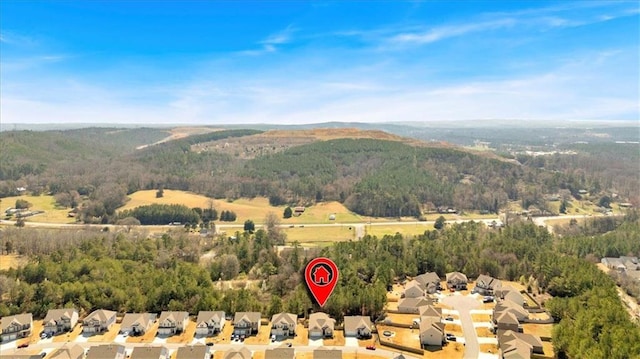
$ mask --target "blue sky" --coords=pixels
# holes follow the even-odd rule
[[[409,1],[357,1],[179,1],[50,1],[2,0],[0,6],[0,116],[3,123],[141,123],[202,124],[269,123],[289,124],[334,121],[380,122],[401,121],[435,121],[489,119],[540,120],[638,120],[640,112],[640,4],[636,1]]]

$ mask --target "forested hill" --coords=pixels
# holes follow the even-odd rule
[[[262,136],[258,145],[254,141],[261,131],[253,130],[226,130],[199,134],[136,150],[138,146],[155,142],[168,136],[166,131],[150,129],[87,129],[61,132],[6,132],[1,134],[3,150],[0,155],[3,165],[0,174],[0,197],[14,195],[17,186],[27,186],[31,192],[48,192],[82,198],[79,206],[92,213],[81,217],[104,222],[113,221],[116,209],[125,203],[128,194],[139,190],[160,188],[186,190],[217,198],[268,196],[272,204],[310,205],[316,202],[335,200],[342,202],[350,209],[361,214],[375,216],[419,216],[423,210],[432,210],[440,206],[496,212],[509,201],[521,201],[523,207],[535,206],[545,209],[544,195],[567,189],[573,192],[591,185],[589,175],[575,176],[472,152],[454,147],[406,141],[363,138],[314,139],[310,141],[283,143],[283,137]]]

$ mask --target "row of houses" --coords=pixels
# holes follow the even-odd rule
[[[75,308],[49,310],[44,320],[44,333],[54,335],[70,331],[75,327],[78,321],[78,313]],[[2,338],[3,342],[31,336],[33,325],[32,315],[29,313],[10,316],[1,318]],[[160,314],[157,334],[161,336],[169,336],[181,333],[185,330],[190,320],[189,313],[180,311],[165,311]],[[222,331],[226,322],[226,317],[224,311],[200,311],[196,320],[196,335],[203,336],[212,336]],[[126,313],[122,319],[120,329],[121,334],[125,332],[133,336],[144,335],[153,325],[156,321],[156,314],[148,313]],[[107,310],[96,310],[88,315],[82,322],[84,334],[94,334],[108,331],[117,320],[116,312]],[[232,323],[234,335],[247,337],[257,334],[261,324],[261,312],[236,312]],[[281,313],[271,316],[271,335],[281,340],[295,336],[298,319],[296,315],[291,313]],[[318,312],[310,315],[308,325],[310,338],[332,338],[335,327],[335,319],[330,318],[326,313]],[[348,316],[344,318],[344,335],[362,338],[367,338],[371,336],[372,324],[370,318],[359,316]]]
[[[441,278],[434,272],[429,272],[417,276],[407,283],[401,297],[404,298],[418,298],[427,297],[428,294],[433,294],[441,290]],[[451,272],[446,274],[446,281],[447,289],[454,291],[457,290],[467,290],[468,279],[465,274],[458,272]]]
[[[497,335],[498,343],[500,350],[500,358],[507,359],[527,359],[531,358],[532,354],[544,354],[541,338],[534,335],[524,333],[521,325],[529,316],[529,312],[524,308],[525,302],[523,295],[515,288],[508,286],[503,286],[500,280],[485,275],[480,275],[476,281],[476,286],[474,292],[485,295],[494,295],[497,301],[491,317],[491,330]]]

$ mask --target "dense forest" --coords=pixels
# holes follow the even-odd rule
[[[277,226],[215,239],[192,237],[181,231],[153,239],[139,233],[91,233],[46,232],[33,229],[7,229],[0,238],[0,246],[3,250],[28,255],[36,259],[21,269],[0,273],[0,295],[7,299],[0,303],[0,315],[30,311],[41,318],[49,308],[74,305],[86,312],[99,308],[126,311],[186,310],[194,314],[203,309],[220,309],[229,312],[240,310],[259,310],[266,314],[285,310],[304,315],[314,306],[301,279],[305,263],[317,254],[333,258],[341,271],[339,286],[323,309],[338,319],[351,314],[362,314],[378,318],[383,311],[387,286],[404,277],[435,270],[442,278],[449,271],[462,271],[472,279],[483,273],[504,279],[522,281],[534,295],[547,293],[555,297],[544,303],[558,323],[553,334],[554,347],[560,357],[581,358],[629,358],[640,351],[640,326],[631,322],[616,294],[614,281],[588,261],[580,257],[623,254],[640,255],[637,238],[640,232],[637,216],[633,215],[625,218],[613,232],[553,238],[545,229],[526,222],[516,222],[499,230],[492,230],[478,223],[457,224],[440,230],[428,231],[416,237],[390,236],[379,238],[368,236],[359,241],[341,242],[320,250],[303,249],[295,244],[287,251],[278,252],[275,247],[282,240]],[[255,290],[220,290],[216,285],[218,280],[248,278],[262,283]],[[205,251],[214,254],[205,262],[200,261]]]
[[[25,131],[0,133],[1,146],[0,157],[0,198],[18,194],[17,187],[27,187],[31,193],[52,193],[61,206],[78,207],[80,218],[87,223],[114,223],[120,219],[115,211],[127,201],[127,195],[139,190],[165,188],[191,191],[214,198],[269,197],[274,204],[309,205],[319,201],[339,201],[358,214],[382,217],[420,216],[424,212],[443,207],[496,213],[510,201],[519,201],[526,210],[531,207],[552,212],[546,198],[550,195],[561,195],[563,199],[581,198],[580,191],[587,188],[593,198],[611,196],[615,201],[638,200],[638,178],[628,174],[640,160],[633,144],[620,149],[604,143],[586,147],[577,155],[538,157],[522,155],[509,160],[446,146],[415,146],[400,142],[368,139],[341,139],[317,142],[290,148],[284,151],[248,159],[240,154],[251,149],[240,146],[232,151],[192,151],[193,144],[259,134],[257,130],[229,130],[212,132],[136,149],[166,136],[166,131],[154,129],[82,129],[84,130],[35,132]]]

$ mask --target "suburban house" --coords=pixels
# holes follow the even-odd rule
[[[296,207],[295,207],[293,212],[294,216],[299,216],[306,211],[304,206],[298,206]]]
[[[226,351],[223,357],[223,359],[248,359],[252,358],[252,352],[248,349],[245,347],[239,347],[241,348],[236,348]]]
[[[310,314],[308,328],[309,338],[329,338],[333,337],[333,335],[335,324],[335,319],[330,318],[326,313],[320,312]]]
[[[509,300],[502,300],[494,306],[493,316],[496,317],[500,315],[503,312],[507,311],[512,313],[518,320],[520,322],[524,321],[529,316],[529,312],[521,306]]]
[[[406,284],[405,289],[402,295],[403,298],[418,298],[425,297],[426,293],[425,289],[424,288],[418,281],[414,280],[413,280]]]
[[[520,306],[524,306],[525,301],[521,293],[516,289],[512,287],[508,286],[501,287],[495,291],[495,296],[503,300],[508,300]]]
[[[85,353],[84,348],[77,344],[70,345],[67,343],[62,347],[53,352],[49,359],[79,359],[84,358]]]
[[[0,320],[1,335],[0,336],[1,342],[5,342],[27,337],[31,335],[33,325],[32,314],[27,312],[26,314],[22,314],[3,317]]]
[[[276,337],[276,339],[281,340],[290,337],[294,337],[296,329],[297,321],[297,317],[295,314],[287,313],[280,313],[272,316],[271,323],[271,335]]]
[[[156,314],[144,313],[126,313],[123,318],[121,322],[120,333],[128,332],[130,334],[134,336],[143,335],[151,328],[156,319]]]
[[[432,304],[431,301],[425,298],[403,298],[398,301],[398,312],[403,313],[408,313],[415,314],[419,313],[418,307]]]
[[[420,324],[420,342],[422,346],[441,346],[445,340],[445,324],[441,322],[441,319],[437,317],[421,317]]]
[[[448,289],[453,290],[467,290],[468,279],[466,275],[462,273],[458,272],[452,272],[446,274],[446,280]]]
[[[92,346],[87,352],[86,359],[126,359],[126,351],[125,346],[116,344],[107,344],[105,345]]]
[[[509,330],[500,330],[497,334],[498,344],[502,357],[511,359],[516,358],[531,358],[532,353],[539,354],[544,354],[543,345],[541,339],[537,336],[529,334],[519,333]]]
[[[178,347],[177,353],[174,359],[210,359],[211,355],[210,348],[209,346],[201,345],[196,345],[192,346],[182,346]]]
[[[482,295],[487,295],[491,296],[494,295],[495,290],[502,287],[502,282],[499,280],[489,276],[485,275],[481,275],[476,279],[475,286],[473,292],[478,293]]]
[[[82,328],[83,333],[88,334],[100,333],[108,330],[116,321],[116,312],[112,311],[104,310],[100,309],[93,312],[83,320],[83,330]]]
[[[439,276],[434,272],[430,272],[419,275],[414,279],[425,289],[427,293],[432,294],[441,289],[440,280]]]
[[[265,350],[265,354],[264,359],[294,359],[295,355],[295,351],[293,348],[283,347],[281,348],[274,348]]]
[[[434,317],[441,318],[442,316],[442,310],[441,308],[437,308],[431,305],[427,305],[425,306],[421,306],[418,308],[419,314],[422,317]]]
[[[170,359],[170,355],[168,349],[164,347],[160,346],[157,347],[153,346],[145,346],[143,347],[134,347],[130,356],[130,359]]]
[[[221,332],[224,327],[225,323],[225,311],[200,311],[197,318],[196,335],[206,336],[213,335],[217,333]]]
[[[492,317],[491,328],[495,334],[498,330],[510,330],[516,332],[521,332],[521,327],[518,320],[514,314],[509,311],[498,312],[497,315]]]
[[[324,347],[320,347],[320,348],[314,350],[313,353],[313,359],[342,359],[342,350],[336,349],[329,349]]]
[[[189,312],[171,311],[165,311],[161,313],[159,320],[158,335],[172,335],[183,332],[188,324],[189,318]]]
[[[261,317],[261,312],[237,312],[235,314],[233,323],[234,329],[233,334],[238,335],[250,336],[258,333]]]
[[[72,307],[67,309],[52,309],[48,311],[46,316],[43,322],[44,329],[42,330],[46,333],[50,333],[55,334],[71,331],[75,327],[78,321],[78,311]]]
[[[344,336],[346,337],[367,338],[365,339],[371,338],[372,334],[372,322],[368,316],[344,316]]]

